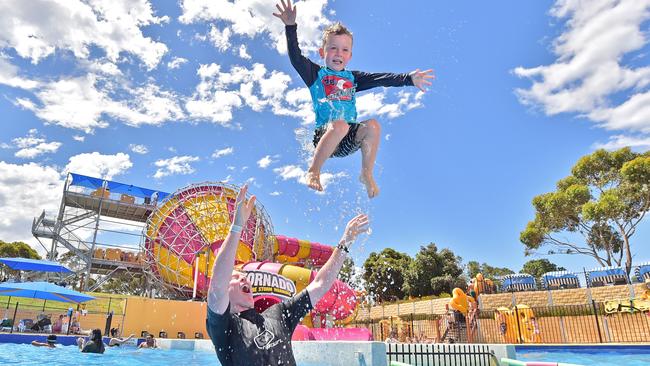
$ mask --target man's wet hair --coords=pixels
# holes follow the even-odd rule
[[[57,336],[53,334],[49,334],[47,338],[47,343],[52,344],[56,343],[57,341]]]

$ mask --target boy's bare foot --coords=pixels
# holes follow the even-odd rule
[[[323,189],[320,182],[320,174],[317,172],[308,171],[306,175],[306,177],[307,185],[311,188],[318,191],[323,191]]]
[[[373,198],[379,195],[379,188],[374,180],[373,176],[369,174],[367,175],[362,174],[361,176],[360,174],[359,180],[365,185],[367,192],[369,198]]]

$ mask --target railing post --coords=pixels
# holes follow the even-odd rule
[[[519,319],[518,308],[516,304],[514,307],[517,324],[517,342],[519,343],[523,343],[523,340],[521,334],[522,334],[520,321]]]
[[[600,329],[596,305],[595,306],[595,302],[592,298],[591,302],[597,329],[600,343],[603,343],[602,335]]]
[[[13,316],[11,329],[10,333],[13,333],[14,325],[15,327],[15,322],[17,311],[19,304],[20,303],[16,302],[15,310]]]

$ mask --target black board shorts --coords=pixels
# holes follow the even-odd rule
[[[341,140],[339,144],[331,156],[334,157],[344,157],[349,155],[355,152],[360,149],[361,143],[356,139],[356,135],[361,123],[348,123],[349,129],[345,137]],[[329,126],[329,123],[316,129],[314,133],[313,143],[315,148],[316,147]]]

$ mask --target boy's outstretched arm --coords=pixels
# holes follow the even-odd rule
[[[208,295],[208,306],[215,314],[223,314],[228,307],[229,301],[228,288],[234,267],[236,253],[242,231],[245,227],[249,217],[255,205],[256,196],[251,196],[250,199],[246,199],[247,187],[245,184],[239,191],[236,197],[235,208],[235,212],[233,216],[233,223],[224,241],[216,254],[209,286]]]
[[[430,80],[435,79],[435,76],[432,69],[428,69],[423,71],[417,69],[409,74],[414,85],[419,89],[424,92],[426,91],[425,86],[433,85]]]
[[[338,245],[326,263],[317,273],[314,279],[306,288],[309,294],[312,306],[315,306],[319,301],[330,289],[336,279],[345,259],[349,247],[356,239],[360,233],[367,232],[369,223],[368,216],[364,214],[360,214],[349,221],[346,227],[343,235]]]
[[[394,73],[371,73],[359,71],[352,71],[355,77],[356,87],[356,91],[358,92],[378,87],[389,87],[414,86],[418,87],[421,91],[426,91],[425,86],[431,85],[430,80],[435,78],[431,69],[421,71],[417,68],[414,72],[398,74]]]
[[[276,8],[278,9],[279,13],[273,13],[273,15],[281,19],[285,25],[295,25],[296,15],[296,11],[297,7],[294,5],[292,8],[291,0],[287,0],[286,5],[284,0],[281,0],[282,7],[280,7],[280,4],[276,4]]]
[[[285,29],[287,41],[287,48],[289,57],[292,65],[308,87],[312,85],[317,78],[319,68],[321,67],[304,56],[303,56],[298,43],[296,18],[297,8],[294,4],[292,8],[291,0],[287,0],[286,4],[284,0],[282,0],[281,4],[276,4],[279,13],[274,13],[272,14],[282,20],[285,25]]]

